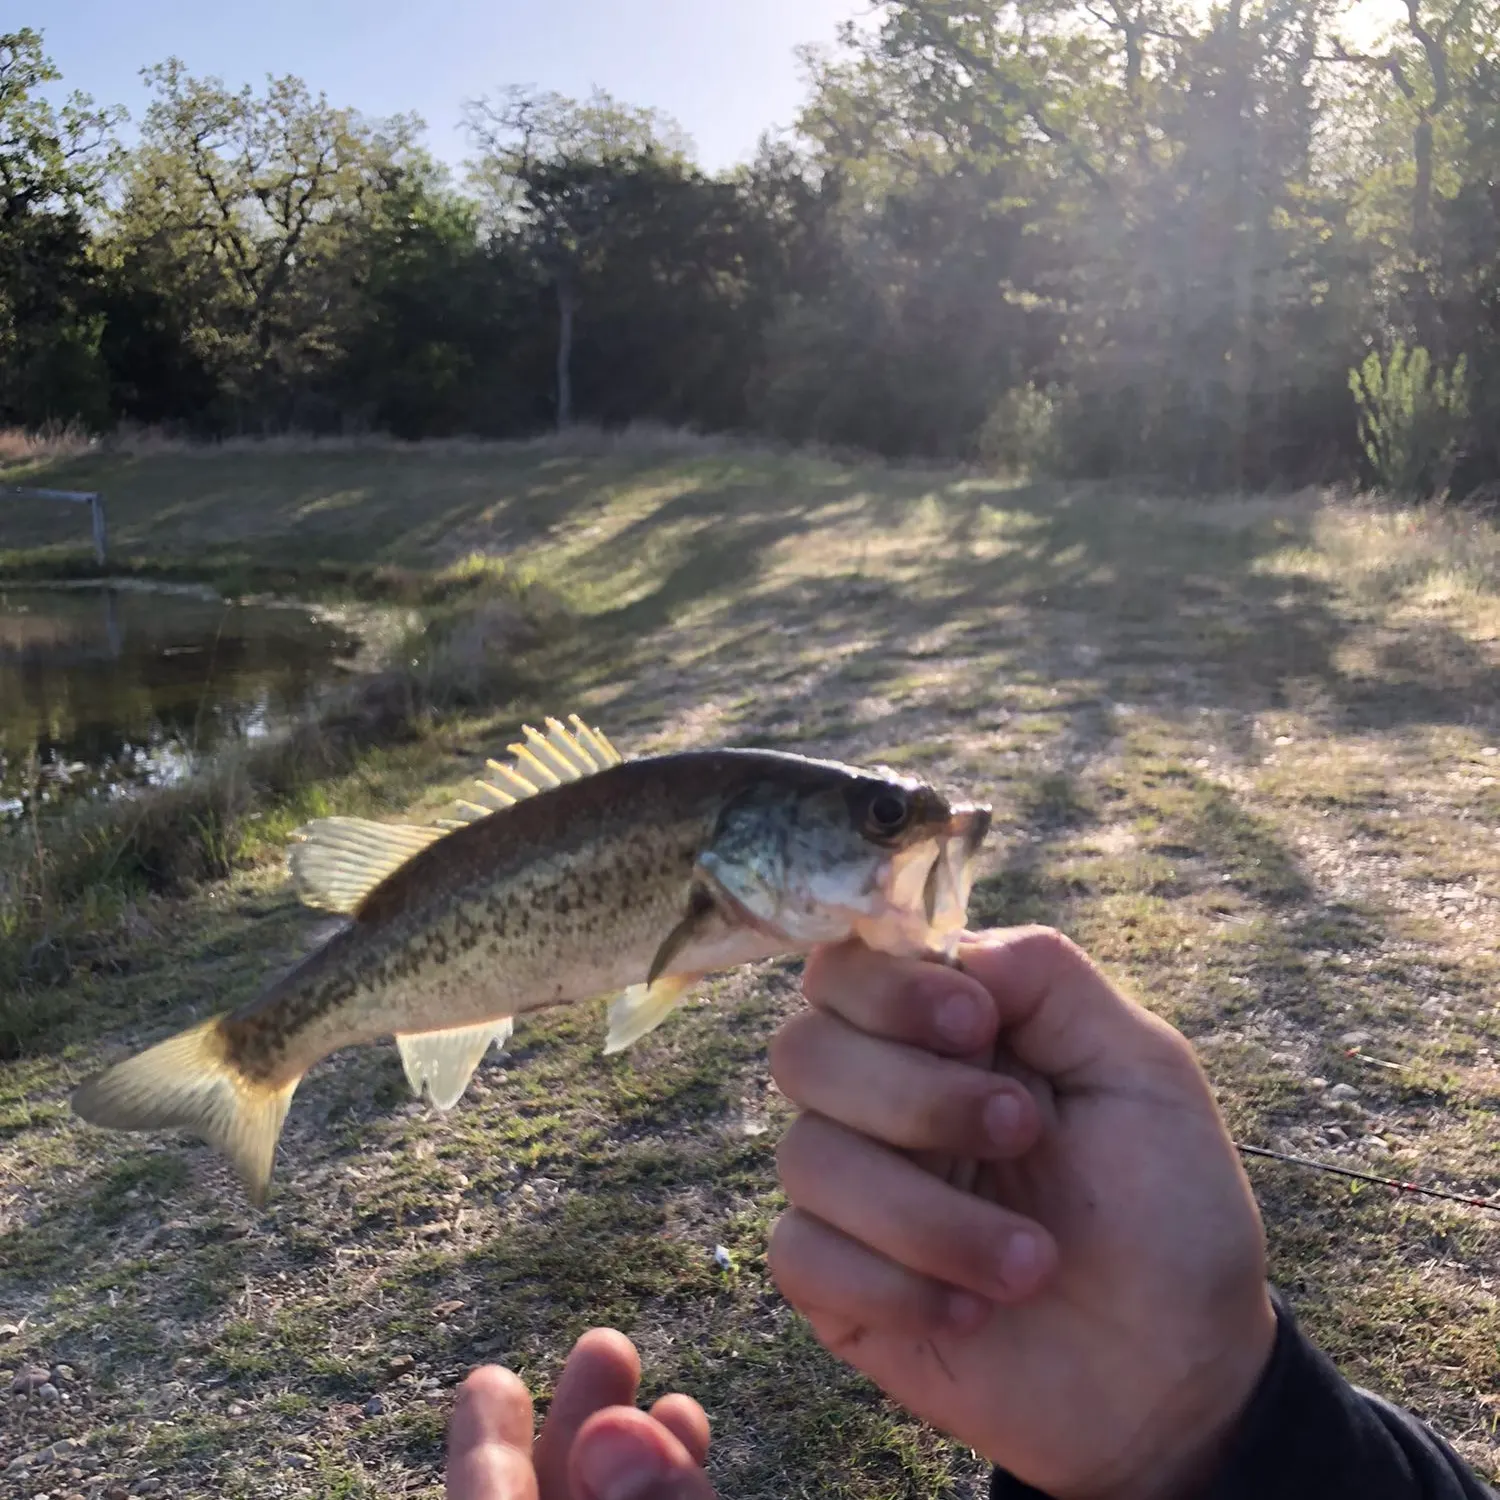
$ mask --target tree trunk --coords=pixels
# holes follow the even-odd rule
[[[556,377],[557,383],[557,428],[562,430],[572,425],[574,419],[571,368],[576,302],[576,294],[570,276],[565,272],[558,275],[557,290],[559,314],[559,330]]]

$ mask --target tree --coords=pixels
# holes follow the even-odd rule
[[[478,99],[465,105],[465,124],[477,154],[469,164],[469,177],[493,232],[522,237],[553,286],[557,304],[556,423],[562,429],[574,421],[573,354],[581,284],[602,253],[614,200],[624,179],[635,173],[686,161],[691,143],[673,120],[656,110],[627,107],[600,90],[582,103],[558,94],[511,87],[492,99]]]
[[[81,418],[96,426],[108,421],[107,385],[98,350],[100,326],[90,307],[94,278],[89,256],[88,212],[97,207],[116,152],[110,133],[123,112],[98,108],[87,96],[74,92],[59,109],[40,97],[37,90],[61,77],[43,52],[40,34],[26,29],[0,35],[0,421],[28,424]]]
[[[414,143],[420,122],[409,116],[374,123],[316,97],[294,76],[269,80],[265,93],[231,92],[217,79],[195,79],[175,59],[143,73],[154,92],[126,177],[113,237],[117,257],[158,290],[170,288],[191,355],[211,373],[219,395],[219,422],[234,427],[318,424],[327,407],[317,394],[357,316],[365,228],[380,214],[384,197],[417,156]]]

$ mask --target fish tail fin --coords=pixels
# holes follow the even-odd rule
[[[282,1125],[300,1077],[283,1084],[265,1083],[246,1076],[231,1058],[221,1018],[203,1023],[114,1066],[81,1085],[72,1096],[73,1111],[90,1123],[120,1130],[186,1129],[224,1153],[234,1164],[255,1204],[264,1205]]]

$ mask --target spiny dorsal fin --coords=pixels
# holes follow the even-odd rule
[[[317,820],[296,831],[288,855],[289,867],[300,899],[307,905],[344,914],[354,914],[366,895],[415,855],[445,835],[445,828],[382,824],[360,819],[337,817]]]
[[[479,802],[458,802],[453,815],[441,825],[446,830],[461,827],[543,791],[592,775],[624,760],[601,731],[589,727],[575,714],[569,716],[570,729],[554,718],[546,719],[546,736],[528,725],[523,727],[526,739],[508,747],[515,761],[510,767],[493,760],[487,761],[488,777],[477,782]]]
[[[355,914],[366,895],[416,854],[449,833],[544,790],[592,775],[624,759],[600,730],[590,728],[575,714],[569,716],[571,731],[555,718],[546,719],[547,736],[525,725],[526,742],[511,745],[515,767],[488,760],[489,778],[477,782],[479,802],[459,801],[451,817],[428,827],[382,824],[355,818],[319,819],[294,832],[288,859],[299,898],[307,905],[348,915]]]
[[[396,1039],[408,1081],[414,1093],[420,1098],[425,1090],[433,1105],[440,1111],[448,1111],[458,1102],[479,1064],[492,1043],[503,1048],[513,1031],[513,1020],[508,1018],[500,1022],[488,1021],[477,1026],[414,1034],[397,1034]]]

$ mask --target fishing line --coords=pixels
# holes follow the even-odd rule
[[[1486,1199],[1433,1188],[1312,1159],[1236,1142],[1237,1149],[1243,1154],[1275,1161],[1388,1188],[1394,1191],[1424,1196],[1500,1213],[1500,1199]]]

